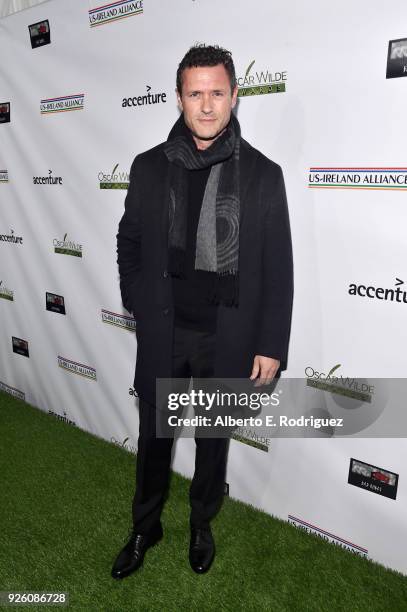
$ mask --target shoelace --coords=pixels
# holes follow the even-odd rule
[[[193,548],[200,546],[200,545],[202,541],[205,542],[205,538],[204,536],[206,535],[204,531],[200,530],[196,530],[194,533],[194,537]]]
[[[128,532],[127,536],[125,536],[124,541],[131,541],[135,544],[138,544],[140,541],[144,536],[141,534],[137,534],[135,533],[133,528],[130,528]]]

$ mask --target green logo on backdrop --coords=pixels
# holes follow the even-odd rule
[[[129,172],[117,171],[119,164],[116,164],[110,174],[108,173],[99,172],[98,177],[100,189],[128,189],[129,183]]]
[[[254,59],[249,65],[246,70],[244,77],[237,77],[238,91],[238,96],[241,97],[277,93],[286,92],[287,71],[273,72],[268,70],[264,71],[252,71],[255,61]]]
[[[60,254],[73,256],[82,258],[82,245],[74,242],[70,240],[67,240],[67,232],[62,240],[54,239],[53,242],[54,248],[54,252]]]

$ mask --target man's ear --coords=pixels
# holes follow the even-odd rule
[[[177,88],[176,87],[175,93],[176,91],[177,103],[179,108],[181,112],[183,112],[183,108],[181,96]]]
[[[233,109],[236,105],[237,101],[238,90],[238,86],[236,85],[232,93],[232,107]]]

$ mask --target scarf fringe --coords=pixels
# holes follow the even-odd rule
[[[225,272],[221,274],[214,273],[214,277],[209,296],[209,304],[222,305],[230,307],[239,307],[239,276],[238,272],[231,274]]]

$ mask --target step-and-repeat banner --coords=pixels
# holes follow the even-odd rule
[[[376,0],[324,2],[296,3],[232,0],[124,0],[101,6],[100,0],[55,0],[0,20],[0,388],[75,426],[82,428],[136,453],[139,412],[132,384],[137,347],[134,320],[121,304],[116,261],[116,232],[123,210],[131,163],[135,155],[165,140],[178,115],[174,90],[176,69],[187,49],[196,42],[219,44],[233,51],[240,91],[237,112],[245,138],[284,169],[289,204],[295,258],[295,294],[289,363],[285,377],[303,377],[314,389],[335,371],[336,389],[329,394],[331,404],[342,402],[338,385],[351,388],[353,377],[398,378],[406,377],[407,313],[407,178],[405,102],[407,78],[407,8],[403,0],[386,5]],[[403,439],[332,438],[292,439],[260,437],[248,426],[231,440],[226,492],[344,548],[407,573],[406,468],[407,452]],[[194,440],[179,439],[173,468],[190,477],[194,466]],[[325,387],[321,384],[317,410],[330,413]]]

